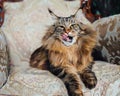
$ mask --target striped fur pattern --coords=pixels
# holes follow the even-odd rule
[[[30,66],[36,68],[44,70],[48,70],[53,74],[60,78],[64,83],[68,91],[69,96],[83,96],[83,93],[81,89],[82,89],[81,82],[82,81],[87,88],[91,89],[95,87],[97,83],[97,79],[93,71],[92,70],[93,60],[91,56],[92,49],[93,49],[96,43],[96,33],[93,28],[87,25],[81,23],[77,21],[76,16],[76,14],[69,17],[62,17],[56,16],[53,12],[49,10],[50,13],[56,21],[55,24],[54,24],[48,28],[46,35],[43,37],[42,42],[42,46],[36,50],[35,51],[31,56],[30,61]]]

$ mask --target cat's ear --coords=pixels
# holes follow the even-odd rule
[[[77,10],[73,15],[75,18],[79,13],[79,12],[81,9],[81,7],[77,9]]]
[[[55,15],[49,8],[48,10],[53,19],[58,19],[60,17],[56,15]]]

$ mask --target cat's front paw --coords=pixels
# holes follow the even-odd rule
[[[79,94],[74,93],[74,94],[68,96],[85,96],[83,94]]]
[[[69,96],[84,96],[82,91],[77,91],[75,92],[68,92]]]
[[[87,88],[91,89],[95,87],[97,83],[97,79],[94,72],[90,71],[86,72],[84,72],[84,73],[80,75],[82,80],[84,84]]]

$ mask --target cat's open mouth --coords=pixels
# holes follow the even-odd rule
[[[66,32],[66,34],[62,34],[62,40],[64,40],[66,42],[72,42],[73,40],[73,36],[69,36]]]
[[[65,46],[69,46],[73,45],[76,41],[76,37],[68,34],[66,33],[65,33],[61,35],[62,42]]]

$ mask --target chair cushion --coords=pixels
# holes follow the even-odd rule
[[[20,96],[67,96],[67,92],[63,83],[61,80],[54,76],[50,73],[48,71],[38,70],[33,68],[29,68],[29,69],[24,71],[18,72],[13,72],[9,77],[8,81],[6,85],[2,87],[1,91],[0,89],[0,94],[12,94]]]
[[[0,90],[0,94],[11,94],[23,96],[68,96],[67,93],[66,89],[62,81],[47,71],[39,70],[33,68],[29,68],[29,69],[24,71],[18,72],[13,72],[9,77],[7,84],[1,88],[3,89]],[[84,84],[82,87],[84,88],[82,88],[85,95],[86,96],[119,96],[120,94],[119,85],[120,87],[120,66],[115,65],[111,65],[111,64],[105,62],[97,61],[94,66],[93,69],[95,71],[98,81],[97,85],[94,89],[90,90],[84,87]]]

